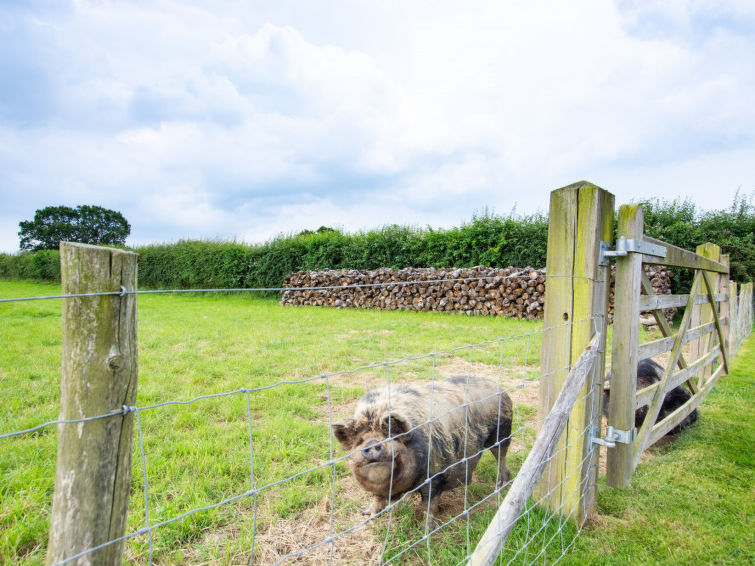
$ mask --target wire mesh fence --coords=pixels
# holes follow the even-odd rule
[[[4,483],[3,514],[11,520],[20,519],[13,499],[27,486],[37,484],[49,495],[56,427],[86,427],[99,421],[135,415],[134,458],[128,528],[123,539],[106,541],[60,563],[77,563],[78,558],[95,556],[99,548],[123,542],[126,563],[201,563],[222,558],[233,563],[266,564],[295,563],[415,563],[464,564],[509,487],[489,449],[509,442],[508,466],[515,475],[532,444],[543,415],[538,413],[540,382],[569,367],[539,369],[540,344],[561,329],[534,330],[532,324],[521,334],[312,376],[247,379],[251,386],[188,397],[174,395],[169,385],[160,394],[148,387],[135,406],[121,407],[105,414],[64,421],[50,419],[39,425],[39,413],[13,419],[21,399],[14,400],[0,423]],[[470,378],[485,377],[496,384],[495,396],[508,395],[513,402],[510,436],[496,439],[494,445],[470,450],[439,471],[424,467],[418,484],[392,497],[384,509],[363,516],[369,498],[348,470],[355,453],[340,448],[331,431],[333,423],[351,417],[360,397],[367,391],[382,388],[398,397],[405,385],[440,384],[454,375],[463,390]],[[519,525],[501,552],[502,563],[554,562],[566,552],[581,528],[559,511],[543,504],[547,494],[527,504]],[[440,426],[450,413],[461,414],[464,425],[455,438],[466,448],[473,430],[466,417],[482,400],[463,400],[445,413],[432,413],[409,432],[420,432]],[[436,514],[429,514],[418,492],[459,465],[465,468],[463,484],[444,492]],[[3,551],[16,562],[39,551],[47,501],[42,497],[37,528],[20,535],[38,538]],[[563,327],[582,326],[585,343],[601,319],[565,323]],[[16,303],[26,317],[53,317],[51,308],[29,309]],[[582,400],[593,405],[598,392],[590,391]],[[149,335],[142,330],[142,341],[151,348]],[[43,341],[54,348],[54,337],[44,337]],[[46,462],[32,461],[46,453]]]

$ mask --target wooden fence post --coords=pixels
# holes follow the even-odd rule
[[[728,301],[729,305],[728,309],[729,315],[729,331],[728,350],[732,358],[736,353],[737,348],[736,345],[737,332],[739,320],[739,316],[737,296],[737,283],[730,280],[728,288]]]
[[[743,339],[749,335],[751,331],[753,323],[753,305],[752,301],[753,293],[753,283],[749,282],[741,286],[740,293],[738,297],[737,315],[738,313],[735,352],[739,347]]]
[[[600,423],[603,377],[605,370],[605,334],[610,282],[610,267],[599,265],[601,241],[611,242],[613,227],[614,195],[588,182],[580,182],[551,192],[546,273],[548,278],[548,291],[546,296],[541,370],[539,414],[543,418],[549,413],[562,388],[569,369],[578,359],[597,326],[601,335],[598,355],[582,392],[572,411],[567,426],[535,492],[537,498],[553,509],[580,522],[593,513],[596,501],[598,452],[592,445],[592,428]]]
[[[640,297],[642,274],[642,254],[630,253],[625,256],[616,258],[616,266],[612,357],[611,364],[612,370],[610,387],[609,424],[618,430],[629,431],[634,429],[637,366],[638,360]],[[623,489],[630,484],[634,469],[633,462],[633,444],[616,443],[615,447],[608,449],[606,479],[609,486]],[[623,236],[629,239],[642,239],[644,230],[644,216],[641,204],[621,205],[619,211],[617,233],[617,237]]]
[[[697,360],[712,348],[715,333],[710,333],[691,342],[690,347],[690,355],[691,361]],[[690,327],[694,327],[714,321],[714,315],[711,304],[707,302],[706,303],[695,305],[692,315]],[[712,243],[708,242],[696,247],[697,254],[715,261],[721,261],[720,247]],[[700,374],[701,380],[707,379],[712,373],[712,363],[703,369]],[[713,279],[715,287],[713,293],[721,292],[719,284],[720,278],[717,274]],[[700,293],[705,294],[705,286],[701,285]]]
[[[130,488],[133,414],[127,413],[79,423],[58,425],[58,455],[47,558],[48,564],[61,561],[122,536],[125,531]],[[63,299],[63,333],[60,420],[80,419],[110,413],[135,404],[137,384],[137,356],[136,295],[124,294]],[[60,244],[62,294],[72,294],[136,290],[138,254],[120,250],[66,242]],[[121,564],[122,543],[114,543],[71,562],[75,564]]]
[[[726,322],[722,327],[723,337],[723,342],[720,348],[728,353],[730,359],[733,357],[729,348],[731,329],[731,318],[732,314],[730,308],[730,302],[728,294],[730,291],[730,284],[729,273],[721,274],[717,277],[718,283],[718,288],[716,292],[727,295],[727,299],[719,303],[719,316],[722,322],[725,318]],[[730,265],[730,258],[729,254],[720,254],[720,262],[729,267]]]
[[[753,283],[749,282],[747,285],[747,297],[746,302],[747,316],[745,320],[743,338],[750,335],[753,323]]]

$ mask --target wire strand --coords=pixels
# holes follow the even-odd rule
[[[7,303],[28,301],[111,296],[168,294],[182,294],[245,293],[278,292],[282,293],[300,291],[320,291],[343,290],[366,288],[426,285],[472,281],[495,280],[500,281],[516,279],[530,279],[529,275],[525,273],[505,276],[498,275],[444,279],[437,279],[357,284],[304,287],[268,287],[246,288],[204,288],[182,289],[134,290],[105,291],[99,292],[42,296],[0,299],[0,303]],[[582,279],[598,283],[604,282],[603,280],[582,276],[550,275],[545,274],[544,279],[565,278]]]

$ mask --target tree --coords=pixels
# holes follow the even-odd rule
[[[74,208],[63,206],[52,206],[37,210],[32,221],[23,221],[19,223],[20,249],[36,251],[47,249],[58,249],[60,241],[67,241],[94,244],[123,245],[132,228],[120,212],[96,206],[81,205]]]

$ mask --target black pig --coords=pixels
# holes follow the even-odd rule
[[[636,389],[639,391],[661,380],[664,372],[664,368],[650,358],[638,362]],[[680,407],[690,399],[690,394],[684,386],[680,385],[669,391],[665,397],[658,415],[656,422],[660,421]],[[697,421],[697,409],[695,409],[680,423],[669,431],[670,435],[676,434]],[[635,427],[640,428],[644,422],[649,406],[643,406],[635,411]],[[608,405],[610,397],[610,390],[604,390],[603,409],[604,416],[608,417]],[[607,378],[607,383],[610,378],[610,372]]]
[[[497,382],[479,377],[456,376],[442,381],[420,385],[390,387],[390,399],[388,388],[370,391],[360,399],[353,418],[333,425],[334,434],[344,449],[350,452],[349,461],[353,475],[361,487],[372,494],[373,502],[363,514],[375,514],[385,507],[389,498],[396,499],[406,492],[419,488],[422,502],[431,515],[437,515],[441,494],[470,480],[483,451],[488,448],[498,460],[500,485],[511,477],[505,461],[511,431],[512,403],[508,395],[500,390]],[[468,457],[468,470],[462,460]]]

